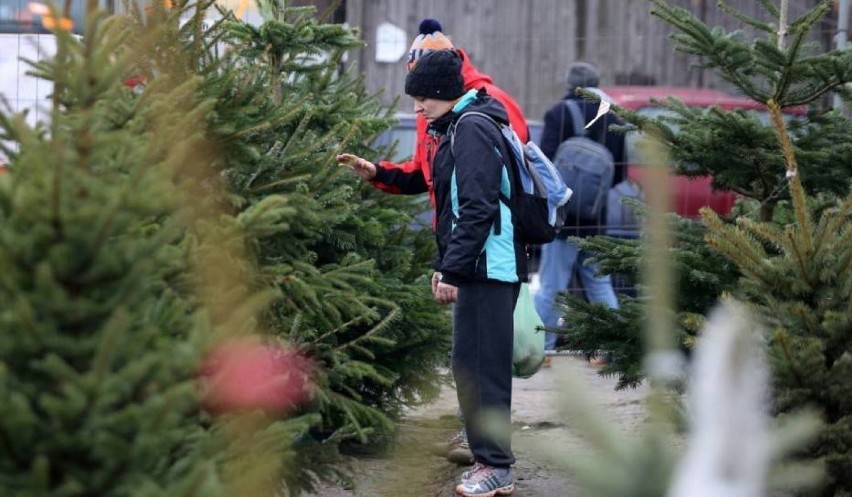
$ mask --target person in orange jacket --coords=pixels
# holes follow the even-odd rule
[[[428,192],[433,208],[435,203],[431,172],[431,164],[440,138],[427,133],[427,121],[419,112],[416,116],[416,143],[412,160],[398,164],[388,161],[381,161],[376,164],[354,155],[345,153],[337,156],[338,162],[348,166],[359,176],[381,190],[394,194],[416,194]],[[523,142],[529,141],[529,132],[525,117],[518,103],[505,91],[494,85],[491,77],[479,71],[472,63],[463,49],[455,47],[443,33],[441,24],[435,19],[427,18],[422,21],[419,27],[419,34],[415,39],[409,52],[408,69],[412,69],[420,57],[432,51],[441,50],[454,50],[462,60],[462,74],[465,91],[473,89],[485,91],[504,106],[508,114],[510,124]]]

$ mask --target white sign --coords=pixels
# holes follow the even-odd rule
[[[408,51],[407,38],[405,31],[398,27],[388,22],[383,22],[378,27],[376,31],[376,50],[375,59],[377,62],[390,63],[398,62]]]

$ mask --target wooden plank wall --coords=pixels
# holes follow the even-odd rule
[[[382,98],[387,105],[400,96],[398,110],[408,112],[413,102],[403,95],[404,63],[381,63],[375,61],[376,27],[383,22],[391,23],[406,31],[406,48],[416,35],[419,22],[426,17],[438,18],[455,45],[464,48],[479,69],[492,76],[497,84],[512,94],[521,104],[529,119],[541,119],[546,109],[565,94],[565,71],[572,61],[585,60],[594,63],[602,70],[602,85],[636,83],[730,89],[709,71],[690,69],[690,58],[673,50],[674,44],[667,36],[671,31],[667,24],[649,14],[651,3],[644,0],[345,0],[345,17],[350,26],[359,27],[367,48],[351,53],[348,63],[365,74],[368,90],[384,92]],[[729,30],[742,27],[717,9],[715,0],[670,0],[669,4],[684,7],[713,25],[720,25]],[[763,14],[759,0],[728,0],[729,4],[750,15]],[[794,19],[820,0],[797,0],[791,3],[790,20]],[[829,47],[835,28],[829,18],[814,39]]]

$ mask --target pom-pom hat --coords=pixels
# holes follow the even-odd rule
[[[454,48],[452,43],[442,32],[442,26],[437,20],[430,18],[426,18],[419,24],[419,33],[412,43],[409,53],[407,64],[410,71],[421,57],[431,52],[441,50],[445,50]]]

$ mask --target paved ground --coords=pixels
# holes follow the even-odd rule
[[[516,379],[513,388],[513,422],[515,426],[513,446],[518,462],[515,467],[516,497],[575,497],[580,495],[579,488],[568,472],[560,467],[559,458],[583,449],[582,441],[558,406],[567,400],[559,380],[567,376],[581,378],[586,385],[581,396],[604,408],[605,413],[624,431],[626,437],[644,418],[643,399],[647,392],[644,388],[616,392],[613,387],[616,381],[598,376],[597,368],[576,357],[558,356],[553,358],[552,366],[525,380]],[[313,495],[317,497],[381,497],[385,496],[418,497],[450,497],[455,495],[451,488],[461,469],[446,462],[439,450],[458,426],[455,416],[456,404],[455,391],[447,387],[437,402],[409,411],[400,428],[399,448],[387,458],[361,459],[356,462],[358,478],[356,489],[324,488]]]

